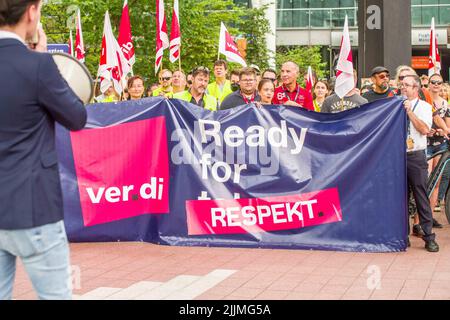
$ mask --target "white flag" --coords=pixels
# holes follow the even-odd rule
[[[98,73],[101,78],[101,83],[100,88],[103,94],[110,87],[112,83],[117,93],[121,94],[123,90],[123,81],[130,70],[130,68],[117,41],[114,36],[112,30],[108,10],[105,14],[103,38],[102,39],[102,45],[99,69]]]
[[[225,26],[222,21],[221,26],[220,36],[219,43],[219,53],[225,55],[228,61],[237,63],[243,66],[244,67],[248,66],[247,65],[245,61],[242,57],[238,49],[236,44],[229,33],[228,32]]]
[[[337,95],[341,98],[345,97],[350,91],[354,89],[355,85],[355,81],[353,71],[353,62],[351,46],[349,31],[348,26],[348,18],[346,15],[345,21],[342,40],[337,68],[336,76],[335,91]]]

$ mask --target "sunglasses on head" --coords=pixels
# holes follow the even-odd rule
[[[163,81],[168,81],[172,79],[172,77],[161,77],[160,80]]]
[[[438,80],[431,80],[430,83],[434,85],[441,85],[444,83],[442,81]]]
[[[195,68],[192,71],[192,73],[194,73],[198,71],[201,71],[209,73],[210,72],[208,68],[203,66],[199,66]]]

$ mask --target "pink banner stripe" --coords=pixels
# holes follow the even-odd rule
[[[297,229],[342,221],[342,215],[338,191],[336,188],[304,194],[263,198],[229,200],[191,200],[186,202],[188,229],[188,235],[233,234],[258,233],[270,231]]]

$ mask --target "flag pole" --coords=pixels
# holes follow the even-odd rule
[[[94,103],[95,102],[95,98],[96,92],[98,81],[99,76],[99,72],[98,70],[94,85],[93,93],[93,97],[92,98],[91,103]]]

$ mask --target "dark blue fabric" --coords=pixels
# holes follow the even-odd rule
[[[86,111],[82,103],[68,86],[61,76],[50,54],[33,52],[16,39],[1,39],[0,44],[0,69],[2,74],[0,81],[0,229],[23,229],[36,227],[56,222],[63,218],[61,188],[59,180],[55,142],[55,120],[70,129],[82,129],[86,121]]]
[[[165,100],[161,98],[150,98],[135,102],[131,101],[113,104],[97,104],[88,106],[88,127],[92,128],[156,117],[165,115],[169,145],[169,158],[178,141],[172,141],[174,129],[183,129],[191,136],[194,132],[194,123],[200,119],[216,120],[222,124],[222,132],[232,124],[246,129],[253,125],[267,127],[278,126],[283,119],[298,132],[303,128],[308,129],[302,153],[294,156],[287,151],[281,151],[278,171],[270,175],[260,174],[264,164],[249,165],[249,169],[244,173],[238,186],[231,182],[222,184],[202,180],[195,165],[170,163],[170,213],[165,215],[146,215],[106,224],[89,227],[83,225],[70,141],[67,131],[59,127],[57,134],[58,151],[61,162],[60,170],[64,194],[65,221],[70,240],[78,242],[91,241],[144,241],[168,245],[254,247],[381,252],[402,251],[406,249],[407,228],[406,183],[406,116],[401,101],[396,98],[385,99],[351,110],[336,114],[321,114],[298,108],[279,106],[265,106],[260,110],[254,106],[243,106],[225,111],[211,112],[178,100]],[[243,198],[255,198],[306,193],[338,187],[343,218],[343,222],[291,230],[251,234],[202,236],[188,236],[187,232],[185,200],[196,200],[203,189],[215,198],[228,198],[236,192]]]

